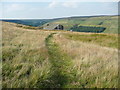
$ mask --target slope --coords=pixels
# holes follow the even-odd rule
[[[17,27],[15,23],[3,22],[2,27],[3,27],[2,32],[2,56],[3,60],[2,65],[2,81],[3,88],[51,88],[56,87],[63,88],[67,87],[68,88],[117,88],[118,84],[117,82],[118,80],[118,60],[117,39],[117,34],[106,34],[84,33],[78,32],[60,31],[56,31],[50,30],[52,31],[26,29]]]
[[[64,18],[54,21],[50,22],[50,24],[62,24],[65,28],[65,30],[70,30],[71,28],[72,27],[77,24],[77,25],[86,26],[97,26],[104,27],[107,29],[102,33],[118,33],[118,16],[100,16],[96,17],[92,16],[94,17],[75,17],[71,18],[73,17],[69,18]]]

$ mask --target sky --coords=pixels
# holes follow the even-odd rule
[[[46,19],[59,18],[63,17],[80,16],[85,16],[102,15],[117,15],[118,13],[118,0],[85,0],[66,0],[62,1],[58,0],[2,0],[0,3],[0,19]]]

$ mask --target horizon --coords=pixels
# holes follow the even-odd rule
[[[47,18],[50,19],[58,19],[71,18],[76,18],[89,17],[101,17],[114,16],[120,16],[120,15],[93,15],[89,16],[90,15],[86,16],[72,16],[64,17],[52,18]],[[0,20],[35,20],[40,19],[41,21],[41,18],[3,18],[1,19],[0,17]],[[43,18],[43,20],[48,20],[45,18]]]

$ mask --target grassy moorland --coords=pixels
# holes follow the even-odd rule
[[[89,87],[108,87],[117,87],[117,83],[118,77],[117,75],[118,71],[117,72],[118,64],[117,66],[118,60],[118,53],[116,48],[112,48],[108,46],[110,44],[108,42],[104,41],[102,43],[104,42],[108,43],[108,44],[105,44],[106,46],[101,45],[101,43],[97,43],[94,41],[94,37],[93,39],[93,43],[86,40],[84,42],[77,39],[77,40],[69,38],[66,38],[66,34],[59,34],[54,37],[56,38],[55,41],[60,44],[59,45],[61,48],[62,52],[64,52],[68,54],[71,58],[73,60],[74,66],[77,70],[76,75],[77,81],[78,82],[74,83],[76,87],[83,87],[83,86],[88,88]],[[85,34],[81,34],[86,36],[85,38],[89,37],[89,35]],[[82,38],[77,37],[80,39]],[[72,34],[71,32],[70,35]],[[101,39],[100,37],[99,39]],[[74,37],[74,34],[73,35]]]
[[[48,23],[53,24],[62,24],[63,25],[65,30],[70,30],[71,28],[72,27],[77,24],[77,25],[84,26],[92,26],[105,27],[106,28],[104,32],[102,33],[116,33],[117,35],[118,31],[118,16],[101,16],[97,17],[77,17],[71,18],[73,17],[69,18],[67,18],[59,19]]]
[[[73,27],[77,25],[81,27],[82,27],[83,31],[82,29],[82,32],[93,32],[99,31],[98,32],[102,31],[100,32],[105,33],[112,33],[117,34],[118,32],[118,16],[114,16],[115,15],[111,16],[86,16],[82,17],[80,16],[70,17],[51,19],[37,19],[21,20],[2,20],[4,21],[16,23],[26,25],[30,25],[30,27],[28,26],[23,28],[30,29],[34,29],[41,28],[45,26],[49,23],[50,25],[53,24],[60,24],[64,26],[64,30],[67,30],[68,31],[72,29],[74,31],[76,31],[81,32],[81,29],[78,29],[78,30]],[[86,26],[88,28],[89,26],[89,29],[86,30]],[[106,28],[105,29],[105,30],[102,29]],[[32,26],[34,27],[31,27]]]
[[[118,40],[118,35],[112,34],[107,35],[109,34],[98,34],[100,33],[96,34],[91,34],[93,33],[89,34],[74,34],[70,33],[72,34],[65,34],[65,37],[69,39],[80,41],[84,42],[89,43],[100,45],[106,47],[118,48],[118,42],[117,44]]]
[[[25,29],[25,30],[21,28],[15,27],[16,24],[4,23],[3,24],[3,31],[2,38],[3,36],[2,48],[3,58],[3,73],[2,71],[3,79],[3,87],[15,87],[13,88],[20,87],[36,87],[38,82],[44,80],[47,76],[50,68],[50,64],[48,60],[48,54],[47,50],[45,46],[45,41],[44,43],[45,37],[50,34],[47,32],[36,31],[30,30],[32,31]]]
[[[2,61],[3,59],[2,66],[2,82],[3,88],[48,88],[52,87],[67,88],[65,87],[74,88],[108,88],[116,88],[118,83],[118,66],[117,35],[115,34],[98,34],[74,32],[64,31],[49,31],[39,30],[27,29],[19,27],[17,27],[17,24],[7,22],[3,22],[2,27],[3,27],[2,32]]]

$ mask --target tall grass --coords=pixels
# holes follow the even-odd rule
[[[75,40],[88,43],[96,44],[101,46],[114,48],[118,48],[118,35],[116,34],[111,34],[113,35],[107,34],[91,34],[93,33],[89,34],[74,34],[70,33],[72,34],[65,34],[65,37],[69,39]]]
[[[16,27],[15,28],[15,24],[8,23],[4,22],[3,25],[3,35],[2,33],[3,40],[2,44],[3,62],[2,66],[3,70],[2,74],[3,78],[3,87],[12,88],[22,88],[35,87],[40,86],[39,81],[44,81],[49,74],[48,75],[50,68],[51,64],[49,63],[48,58],[48,54],[47,50],[45,46],[45,42],[44,41],[46,37],[49,33],[48,32],[38,31],[32,31]]]
[[[49,60],[50,60],[52,66],[51,69],[51,74],[48,80],[51,82],[47,83],[49,85],[46,85],[46,87],[59,88],[66,88],[68,87],[69,88],[74,86],[71,86],[73,82],[75,82],[74,74],[75,75],[76,75],[76,71],[77,70],[73,69],[73,65],[71,61],[71,58],[65,53],[61,52],[61,51],[58,45],[54,42],[54,38],[53,38],[55,33],[53,33],[49,35],[46,39],[46,45],[48,49],[49,56]]]
[[[96,44],[92,43],[86,43],[86,41],[85,41],[88,36],[92,41],[94,34],[91,39],[90,36],[86,34],[86,37],[84,35],[82,36],[86,38],[83,38],[85,40],[78,40],[70,39],[65,38],[65,35],[61,34],[59,34],[55,36],[55,42],[59,43],[59,45],[64,53],[67,53],[72,59],[74,64],[74,68],[78,69],[77,70],[77,73],[75,77],[77,78],[77,81],[73,86],[75,85],[76,87],[93,88],[114,88],[112,87],[116,88],[118,85],[118,53],[117,49],[110,48],[108,47],[104,47],[101,45]],[[81,35],[77,35],[77,39],[81,39],[82,37]],[[101,42],[104,43],[108,43],[105,41]],[[74,33],[73,36],[74,38]],[[100,37],[99,39],[101,39]],[[71,35],[72,37],[72,34]]]
[[[2,71],[3,83],[2,81],[3,88],[45,88],[49,87],[55,88],[53,87],[79,88],[116,88],[118,83],[117,84],[118,78],[118,60],[117,39],[117,35],[101,34],[81,33],[73,32],[53,31],[33,30],[25,29],[18,27],[16,27],[16,24],[5,22],[1,25],[3,26],[2,33],[3,31],[2,38],[2,52],[3,60],[2,67]]]

